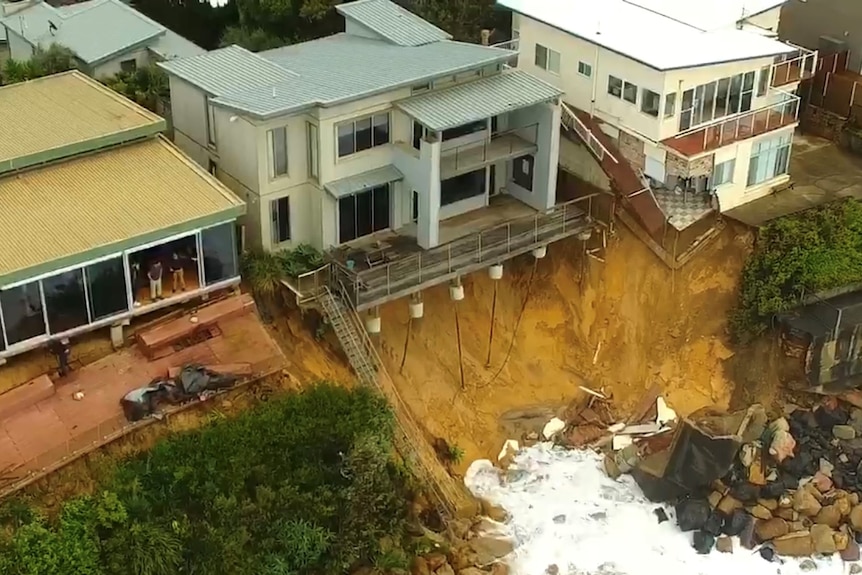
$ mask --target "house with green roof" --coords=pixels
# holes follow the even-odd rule
[[[205,50],[144,15],[120,0],[91,0],[63,6],[55,7],[41,0],[25,0],[17,2],[0,2],[0,26],[7,40],[9,56],[14,60],[27,61],[38,47],[44,49],[55,43],[69,48],[77,57],[80,69],[89,75],[98,78],[110,77],[122,71],[131,71],[155,62],[203,54]]]
[[[159,64],[170,76],[173,125],[176,144],[221,179],[248,203],[245,240],[267,249],[289,248],[305,242],[327,251],[351,270],[383,269],[378,263],[399,260],[404,268],[412,266],[403,258],[442,249],[456,240],[474,247],[457,252],[473,263],[492,264],[475,254],[476,234],[517,220],[532,228],[534,218],[557,207],[556,184],[561,109],[559,89],[532,75],[507,66],[518,54],[510,49],[455,41],[444,31],[388,0],[360,0],[334,6],[345,22],[344,33],[254,54],[236,45]],[[443,274],[432,274],[434,281],[444,281],[463,268],[453,262]],[[380,288],[389,297],[404,290]],[[517,249],[500,247],[510,257]],[[576,233],[575,225],[561,234]]]
[[[161,135],[166,121],[79,72],[73,71],[0,88],[0,245],[0,361],[56,339],[65,339],[109,325],[117,337],[132,317],[201,297],[239,284],[236,219],[245,213],[245,205],[238,197]]]

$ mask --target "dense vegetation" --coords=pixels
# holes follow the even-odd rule
[[[0,531],[0,573],[7,575],[272,575],[335,574],[363,564],[403,568],[407,558],[401,547],[409,496],[405,471],[392,459],[393,420],[384,400],[364,389],[352,391],[322,383],[312,389],[267,402],[233,419],[218,418],[202,429],[179,434],[160,442],[148,454],[119,464],[95,495],[68,501],[57,518],[42,518],[19,500],[2,506],[5,530]]]
[[[266,298],[270,297],[279,290],[281,280],[289,277],[294,278],[319,268],[324,264],[324,258],[322,253],[309,244],[301,244],[294,249],[287,249],[270,252],[259,250],[249,251],[243,254],[241,272],[254,294]]]
[[[761,229],[758,235],[756,249],[744,266],[739,306],[733,312],[730,323],[733,336],[738,340],[744,341],[763,332],[775,314],[795,307],[805,295],[841,287],[862,281],[862,203],[850,198],[775,220]]]
[[[76,68],[76,59],[73,53],[67,48],[53,43],[49,48],[45,49],[38,48],[30,59],[26,61],[7,60],[0,72],[0,85],[12,84],[66,71]]]

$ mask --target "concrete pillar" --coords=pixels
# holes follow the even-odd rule
[[[424,249],[430,249],[439,245],[440,179],[440,166],[441,144],[434,134],[421,139],[420,150],[420,173],[419,184],[423,189],[416,189],[419,196],[419,214],[417,229],[417,243]]]
[[[550,142],[548,153],[548,185],[547,190],[548,194],[545,203],[547,210],[556,205],[556,194],[560,144],[560,134],[562,109],[559,103],[546,104],[551,107]]]
[[[111,326],[110,327],[110,336],[113,349],[118,349],[124,346],[124,328],[123,324],[116,324]]]

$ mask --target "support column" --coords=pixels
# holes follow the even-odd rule
[[[123,347],[124,343],[124,327],[122,323],[120,324],[115,324],[110,327],[110,336],[113,349],[118,349]]]
[[[439,245],[440,181],[440,163],[441,147],[439,139],[433,133],[421,139],[420,150],[420,159],[421,173],[420,184],[424,189],[417,190],[419,197],[419,210],[417,228],[417,243],[424,249],[430,249]]]
[[[556,194],[559,159],[560,137],[561,119],[562,109],[559,103],[546,104],[551,107],[551,116],[548,161],[548,177],[547,196],[545,199],[545,206],[548,210],[556,204]]]

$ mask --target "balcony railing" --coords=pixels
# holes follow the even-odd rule
[[[813,76],[816,72],[818,55],[817,51],[811,51],[800,47],[796,47],[800,49],[796,53],[777,57],[772,67],[771,82],[771,87],[778,87],[798,82],[804,80]]]
[[[596,137],[592,132],[577,116],[566,104],[561,104],[562,112],[561,117],[564,128],[574,130],[601,163],[607,157],[611,159],[614,163],[618,163],[617,159],[608,150]]]
[[[516,52],[506,63],[505,66],[514,68],[518,66],[519,38],[515,38],[510,40],[491,45],[491,47]]]
[[[667,145],[686,156],[692,156],[727,145],[796,123],[798,116],[800,99],[796,95],[774,89],[772,93],[780,93],[781,100],[771,105],[723,119],[683,132],[663,142]]]
[[[332,263],[334,279],[343,283],[352,302],[360,311],[410,294],[414,291],[442,283],[460,275],[469,273],[585,230],[594,225],[593,210],[596,193],[558,205],[546,212],[511,220],[504,224],[476,232],[444,245],[400,257],[384,265],[361,271],[350,270],[338,263]]]
[[[467,143],[441,152],[440,166],[441,175],[444,179],[460,173],[464,173],[496,161],[515,157],[535,151],[538,139],[538,123],[521,128],[517,128],[494,134],[490,138],[477,142]]]

